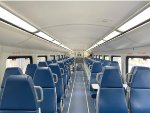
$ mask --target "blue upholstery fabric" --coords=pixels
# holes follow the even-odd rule
[[[37,68],[37,64],[28,64],[26,70],[25,74],[29,75],[33,78],[36,70]]]
[[[98,94],[99,96],[98,95],[98,100],[99,102],[97,106],[98,108],[97,113],[128,113],[128,110],[125,96],[124,89],[122,88],[101,88],[100,90],[100,94]]]
[[[56,62],[55,64],[50,64],[49,66],[52,72],[52,73],[57,74],[58,79],[58,83],[57,81],[56,86],[57,97],[57,101],[58,105],[57,103],[58,107],[57,105],[58,109],[60,108],[60,103],[62,99],[63,101],[64,93],[64,87],[63,80],[59,66]]]
[[[126,99],[124,89],[123,87],[121,78],[119,69],[115,67],[112,67],[108,66],[110,67],[105,67],[100,87],[101,87],[98,91],[97,97],[96,102],[97,100],[97,107],[96,109],[97,113],[128,113],[128,111]]]
[[[6,80],[10,75],[22,75],[23,73],[21,69],[17,67],[9,67],[11,68],[7,68],[5,71],[2,83],[1,88],[4,88]]]
[[[57,60],[52,60],[52,63],[57,63]]]
[[[54,63],[50,60],[48,61],[46,61],[48,65]]]
[[[149,97],[150,93],[150,81],[149,83],[150,77],[150,69],[147,67],[138,67],[137,69],[136,67],[136,71],[133,76],[131,83],[130,98],[130,109],[131,113],[150,113],[150,100],[149,102],[150,96]]]
[[[65,68],[65,66],[63,62],[64,61],[59,61],[58,63],[59,67],[63,69],[64,71],[63,78],[63,82],[65,87],[64,90],[67,89],[68,80],[67,77],[67,72]]]
[[[111,62],[106,60],[105,59],[102,65],[103,66],[110,66]]]
[[[0,112],[3,113],[14,113],[12,112],[21,113],[37,113],[38,109],[37,102],[34,90],[34,85],[31,77],[27,75],[19,75],[21,76],[15,75],[11,76],[9,76],[6,82],[6,84],[4,90],[2,94],[2,97],[0,107]]]
[[[43,90],[44,98],[43,102],[40,104],[42,113],[56,113],[57,111],[57,97],[55,85],[53,80],[53,76],[51,70],[47,67],[39,67],[36,72],[34,77],[34,81],[35,85],[40,86],[41,86]]]
[[[150,69],[147,67],[137,67],[135,73],[133,75],[131,85],[132,88],[145,88],[143,89],[148,88],[149,90],[150,86]]]
[[[39,62],[38,65],[40,67],[48,67],[47,63],[45,62]]]
[[[54,88],[55,86],[52,73],[51,70],[47,67],[38,67],[35,73],[34,80],[34,84],[37,85],[41,86],[43,88]]]
[[[123,87],[120,73],[119,69],[117,67],[113,67],[109,66],[110,67],[105,67],[104,69],[103,76],[101,82],[101,86],[100,84],[101,88],[122,88]]]
[[[119,67],[119,66],[118,62],[114,61],[111,61],[110,66],[115,66]]]
[[[97,62],[99,61],[93,63],[91,73],[98,73],[102,71],[102,67],[101,62]]]

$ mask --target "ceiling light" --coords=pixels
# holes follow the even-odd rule
[[[42,32],[37,32],[39,33],[35,33],[36,35],[40,37],[49,41],[51,41],[55,40],[46,34]]]
[[[52,42],[58,45],[62,44],[61,43],[55,40],[53,41]]]
[[[114,31],[111,33],[102,40],[105,40],[106,41],[111,39],[120,34],[120,32]]]
[[[8,11],[1,7],[0,8],[0,19],[2,19],[14,25],[27,31],[32,32],[32,33],[37,31],[37,29],[31,25],[20,18],[16,16]]]
[[[119,26],[118,30],[123,32],[130,29],[143,22],[149,19],[150,19],[150,7],[146,9],[140,13],[136,16],[132,18],[132,19],[128,21],[120,27]]]
[[[99,45],[105,42],[104,40],[101,40],[96,44]]]
[[[96,43],[95,45],[91,46],[94,48],[98,46]]]
[[[60,46],[64,48],[65,48],[65,47],[62,43]]]

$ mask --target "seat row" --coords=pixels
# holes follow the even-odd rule
[[[45,62],[39,62],[37,66],[37,64],[28,64],[25,74],[24,75],[21,69],[16,67],[8,68],[6,69],[1,87],[1,99],[0,108],[3,112],[8,113],[12,113],[13,111],[19,113],[29,112],[37,113],[37,112],[41,107],[41,112],[44,113],[57,113],[62,112],[63,108],[63,102],[67,95],[68,86],[70,82],[71,76],[70,67],[75,65],[74,64],[74,58],[69,58],[64,60],[58,61],[55,63],[49,61]]]
[[[138,66],[133,67],[128,75],[131,75],[128,77],[128,81],[129,80],[127,89],[128,89],[127,95],[126,96],[125,90],[123,86],[123,83],[119,68],[116,67],[118,66],[107,66],[105,67],[104,67],[101,75],[99,79],[99,84],[98,82],[99,87],[97,92],[96,101],[96,113],[129,113],[127,112],[134,113],[150,113],[150,102],[148,101],[150,98],[150,74],[150,68],[146,67]]]

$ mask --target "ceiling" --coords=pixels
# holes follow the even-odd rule
[[[44,31],[57,40],[68,47],[73,50],[86,50],[91,46],[101,39],[124,21],[135,12],[149,2],[143,1],[91,1],[87,2],[76,1],[78,2],[72,1],[73,2],[65,1],[31,1],[5,1],[0,4],[4,5],[23,18],[41,30]],[[110,46],[105,47],[109,49]]]

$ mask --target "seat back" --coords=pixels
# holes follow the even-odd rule
[[[40,67],[48,67],[47,62],[39,62],[38,65]]]
[[[35,72],[37,68],[37,64],[28,64],[26,70],[25,74],[30,75],[32,79],[33,79]]]
[[[102,70],[102,66],[100,62],[96,61],[97,62],[94,62],[92,66],[91,73],[100,73]]]
[[[130,109],[131,113],[150,113],[150,101],[147,100],[150,98],[149,94],[150,96],[150,69],[147,67],[138,67],[132,78],[131,84],[130,97]]]
[[[128,111],[126,99],[124,89],[122,83],[120,72],[118,68],[114,67],[105,67],[104,70],[103,76],[101,82],[100,89],[98,91],[96,103],[97,103],[96,106],[96,110],[97,112],[95,113],[128,113]]]
[[[111,61],[110,66],[114,66],[119,67],[119,65],[117,61]]]
[[[22,70],[18,67],[9,67],[11,68],[7,68],[5,71],[2,83],[1,88],[3,89],[5,85],[7,78],[11,75],[22,75],[23,74]]]
[[[110,66],[111,62],[107,60],[104,60],[102,66]]]
[[[48,65],[54,63],[50,60],[48,61],[46,61]]]
[[[38,86],[41,86],[43,90],[44,98],[43,102],[40,104],[41,108],[41,112],[44,113],[56,113],[57,111],[57,99],[56,88],[54,83],[53,76],[51,70],[47,67],[41,67],[37,68],[37,69],[35,73],[34,80],[34,84]]]
[[[58,78],[58,82],[56,84],[57,97],[59,97],[57,99],[59,100],[57,100],[59,103],[62,98],[64,94],[64,90],[63,77],[62,77],[59,65],[56,63],[53,64],[50,64],[49,66],[52,72],[52,73],[56,74]]]
[[[38,113],[38,107],[37,103],[36,96],[34,89],[34,85],[31,77],[27,75],[13,75],[9,76],[7,80],[6,79],[6,84],[4,90],[2,94],[0,106],[0,113]]]

